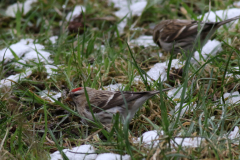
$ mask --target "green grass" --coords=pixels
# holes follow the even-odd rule
[[[57,74],[53,75],[48,79],[43,63],[36,63],[30,62],[24,65],[24,69],[17,69],[13,63],[22,58],[13,53],[15,58],[10,62],[1,62],[0,72],[0,79],[8,77],[12,73],[20,73],[30,66],[34,72],[27,78],[15,83],[11,88],[0,88],[0,159],[47,159],[48,153],[84,144],[92,144],[98,153],[109,153],[128,154],[134,159],[150,159],[154,156],[158,159],[202,159],[206,158],[225,159],[238,159],[240,152],[239,146],[222,136],[240,124],[239,111],[239,104],[227,105],[224,99],[220,101],[224,93],[232,91],[239,91],[239,80],[235,75],[239,75],[239,71],[234,71],[234,67],[240,68],[239,37],[239,27],[230,30],[226,27],[221,28],[213,37],[222,42],[223,51],[214,56],[202,61],[197,65],[192,65],[188,56],[182,74],[172,81],[173,69],[167,68],[168,76],[167,82],[156,81],[148,84],[146,80],[146,72],[156,63],[172,59],[169,54],[164,53],[164,57],[152,56],[150,54],[163,51],[157,47],[148,47],[136,46],[132,48],[125,42],[142,34],[137,31],[130,31],[127,26],[123,35],[119,35],[116,24],[121,21],[116,16],[114,21],[102,20],[93,20],[93,18],[112,16],[115,8],[104,1],[86,1],[85,24],[85,31],[83,35],[67,34],[66,29],[67,25],[64,19],[68,11],[72,10],[75,4],[71,1],[60,1],[51,2],[39,1],[27,15],[18,12],[16,18],[3,17],[4,21],[0,21],[0,49],[7,47],[23,38],[31,38],[44,45],[46,50],[52,53],[51,57],[54,61],[54,66],[58,65]],[[38,92],[44,90],[52,90],[62,92],[81,86],[91,87],[97,89],[113,83],[121,83],[125,85],[125,91],[135,91],[158,90],[172,86],[176,87],[180,84],[183,88],[182,95],[178,102],[181,103],[180,111],[174,116],[170,114],[174,109],[176,102],[163,93],[150,99],[144,105],[131,121],[120,126],[117,114],[113,127],[110,131],[99,124],[93,128],[88,127],[80,122],[80,116],[75,108],[65,102],[63,97],[53,103],[39,96]],[[184,19],[188,18],[196,19],[198,15],[208,12],[208,2],[195,0],[185,1],[170,0],[162,3],[153,1],[149,1],[147,6],[141,17],[129,19],[130,25],[136,22],[136,27],[143,27],[145,32],[151,32],[149,24],[159,22],[164,19]],[[165,130],[165,135],[161,137],[161,143],[156,148],[148,148],[138,143],[134,143],[132,139],[140,137],[145,131],[154,130]],[[202,137],[206,139],[200,147],[194,148],[184,148],[177,145],[173,151],[168,145],[180,132],[182,137]],[[219,1],[213,0],[211,8],[214,11],[227,8],[234,1]],[[191,104],[196,104],[196,108],[182,116],[179,115],[184,103]],[[57,43],[53,45],[46,40],[53,35],[59,35]],[[139,74],[144,83],[134,83],[133,78]],[[0,14],[6,7],[4,3],[0,2]],[[234,73],[232,78],[224,76],[228,73]],[[187,10],[186,15],[181,11],[181,7]],[[67,5],[67,9],[61,9],[63,4]],[[100,49],[103,43],[105,50]],[[64,21],[60,27],[59,21]]]

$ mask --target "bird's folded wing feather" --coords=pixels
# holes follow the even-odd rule
[[[214,22],[200,23],[199,23],[196,21],[178,20],[172,20],[171,22],[172,24],[169,23],[169,24],[164,27],[164,32],[161,32],[161,40],[167,43],[173,42],[176,41],[180,41],[186,39],[186,37],[191,36],[196,36],[198,32],[199,25],[201,25],[200,28],[203,24],[204,25],[203,32],[205,31],[209,31],[215,24]]]
[[[125,99],[127,103],[128,103],[141,97],[145,95],[143,94],[152,94],[152,92],[123,92],[117,91],[110,95],[110,94],[105,96],[104,99],[102,96],[102,99],[98,99],[98,103],[96,104],[95,102],[97,101],[92,100],[92,105],[98,107],[93,107],[93,112],[96,113],[103,111],[101,110],[106,110],[111,108],[113,107],[120,106],[124,104],[125,104],[124,100]],[[153,95],[155,93],[154,91]],[[123,98],[124,95],[124,99]],[[100,108],[102,109],[99,109]]]

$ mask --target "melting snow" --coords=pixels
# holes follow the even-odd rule
[[[96,159],[97,160],[131,160],[131,157],[128,155],[122,155],[111,153],[102,153],[104,154],[99,154]]]
[[[194,53],[194,57],[197,61],[201,60],[202,56],[205,60],[209,55],[213,56],[217,55],[215,54],[217,53],[221,51],[222,51],[221,42],[220,42],[216,40],[208,40],[208,41],[203,47],[201,52],[201,56],[198,51],[195,51]],[[192,62],[194,62],[196,61],[192,59]]]
[[[161,81],[166,81],[167,79],[167,74],[166,70],[168,67],[168,62],[169,64],[168,60],[167,62],[160,63],[156,63],[147,73],[149,77],[150,77],[154,80],[158,80],[159,78],[160,77],[161,77]],[[171,68],[173,68],[177,69],[182,67],[182,65],[179,61],[178,59],[173,59],[171,64]],[[136,76],[134,79],[134,81],[139,81],[141,80],[140,76]],[[150,83],[152,81],[148,78],[147,78]]]
[[[50,74],[51,75],[56,72],[51,69],[59,69],[55,66],[51,65],[46,65],[44,66],[46,69],[47,74],[48,72],[48,77],[46,78],[50,78]]]
[[[178,89],[180,88],[175,88],[169,91],[168,92],[168,97],[172,98],[174,101],[179,101],[180,97],[181,99],[182,92],[182,88]],[[186,98],[186,93],[185,96]]]
[[[16,3],[9,6],[7,8],[5,12],[6,15],[14,18],[16,17],[16,14],[18,10],[21,12],[23,12],[23,16],[24,15],[29,12],[32,8],[32,3],[39,1],[37,0],[27,0],[23,3]]]
[[[58,38],[58,36],[53,36],[48,39],[50,40],[52,44],[55,44]]]
[[[159,139],[159,134],[162,135],[165,133],[162,131],[158,134],[157,130],[151,130],[153,131],[148,131],[142,134],[142,136],[138,138],[137,142],[141,142],[150,147],[152,147],[150,146],[156,147],[157,145],[160,141],[156,139]]]
[[[97,154],[92,154],[95,153],[95,150],[93,146],[89,145],[80,145],[82,146],[75,147],[71,149],[63,149],[64,154],[65,153],[69,160],[95,160],[97,156]],[[51,154],[50,153],[51,160],[63,160],[63,159],[59,151],[57,151],[55,152]],[[74,152],[76,153],[73,153]]]
[[[111,91],[117,91],[125,89],[124,88],[124,87],[121,83],[117,83],[115,84],[111,84],[107,86],[102,87],[106,90]]]
[[[174,141],[172,139],[171,144],[173,145],[178,144],[176,145],[181,145],[183,147],[199,147],[201,144],[203,140],[206,140],[203,138],[199,137],[196,137],[192,138],[175,138]]]
[[[6,78],[1,80],[0,83],[0,88],[4,86],[11,86],[12,84],[12,82],[13,81],[17,82],[19,81],[17,80],[21,80],[21,79],[26,77],[32,74],[32,70],[31,69],[27,69],[27,71],[23,73],[15,74],[17,75],[12,75]],[[12,80],[11,82],[10,80],[11,80]]]
[[[226,103],[229,104],[236,104],[240,103],[240,95],[238,91],[236,91],[232,93],[225,93],[223,96],[225,100],[226,98]]]
[[[66,19],[67,21],[71,21],[75,18],[79,16],[82,12],[86,12],[84,11],[86,10],[84,6],[80,5],[76,5],[78,6],[75,6],[74,10],[71,12],[67,14]]]
[[[44,90],[40,92],[37,93],[42,97],[40,98],[48,99],[52,102],[56,102],[52,99],[53,98],[57,100],[58,100],[58,98],[62,97],[61,96],[61,92],[57,92],[53,91]],[[50,95],[52,98],[51,98],[47,95]]]
[[[203,21],[217,22],[231,18],[235,17],[240,15],[240,9],[236,8],[230,8],[232,9],[223,10],[219,10],[214,12],[212,11],[211,10],[210,15],[209,12],[208,12],[203,15],[204,16]],[[201,19],[202,15],[197,18]],[[236,20],[235,22],[236,24],[238,20]],[[209,14],[209,16],[207,15]]]
[[[136,44],[137,45],[146,47],[151,46],[157,46],[154,42],[152,36],[141,35],[141,36],[136,39],[131,40],[130,43]]]
[[[230,139],[233,140],[234,144],[237,144],[238,146],[239,142],[240,135],[239,132],[239,127],[235,126],[234,130],[232,131],[230,131],[230,133],[224,136],[227,136],[229,140]]]
[[[110,0],[109,2],[115,3],[114,4],[114,6],[119,9],[115,14],[117,17],[122,18],[127,15],[127,17],[134,16],[136,15],[139,16],[141,15],[143,11],[147,4],[147,1],[145,0],[131,0],[133,1],[125,0]],[[123,21],[118,24],[118,29],[121,35],[123,32],[123,30],[127,23],[127,19],[125,18]],[[130,3],[131,2],[133,3]]]
[[[233,5],[237,7],[240,7],[240,1],[236,2],[234,2]]]
[[[12,53],[12,50],[20,59],[25,53],[25,55],[20,62],[24,64],[23,60],[26,61],[33,59],[36,62],[41,61],[39,62],[44,62],[46,59],[48,62],[52,62],[53,61],[49,59],[50,53],[42,50],[45,48],[43,45],[39,44],[35,44],[33,43],[33,39],[21,39],[20,41],[14,44],[10,45],[10,46],[8,49],[7,47],[1,50],[0,51],[0,61],[3,61],[3,57],[5,62],[8,62],[15,58],[14,57]]]
[[[138,138],[137,142],[134,143],[138,143],[142,141],[144,143],[148,146],[150,147],[152,146],[156,147],[160,142],[159,137],[160,139],[159,135],[163,135],[164,135],[164,132],[162,131],[158,134],[156,130],[151,130],[153,131],[148,131],[144,133],[143,134],[142,136]],[[183,147],[199,147],[204,139],[204,138],[199,137],[196,137],[192,138],[173,138],[175,139],[170,141],[171,145],[171,146],[180,145]]]

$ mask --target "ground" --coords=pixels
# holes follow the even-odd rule
[[[154,26],[162,20],[169,19],[209,20],[214,21],[234,17],[240,15],[240,4],[234,1],[214,1],[210,2],[197,0],[181,1],[174,0],[166,1],[148,1],[144,0],[120,1],[116,0],[100,1],[96,0],[86,1],[81,0],[59,1],[22,0],[18,3],[14,0],[0,1],[0,126],[0,159],[55,159],[49,154],[59,151],[64,159],[71,158],[65,149],[70,149],[78,146],[86,152],[93,153],[88,155],[88,159],[103,158],[110,155],[101,153],[114,153],[127,159],[174,159],[239,159],[239,112],[240,92],[239,79],[240,56],[239,52],[240,40],[239,22],[221,27],[202,49],[187,58],[180,54],[172,56],[153,43],[152,36]],[[130,124],[119,124],[117,120],[111,130],[102,126],[90,127],[82,123],[76,109],[64,101],[70,89],[82,86],[105,90],[141,91],[160,90],[164,88],[175,87],[176,89],[158,95],[148,100],[131,121]],[[76,148],[71,151],[78,152]],[[213,12],[208,14],[209,9]]]

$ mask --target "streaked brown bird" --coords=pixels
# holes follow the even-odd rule
[[[212,36],[219,27],[225,24],[238,19],[240,18],[240,16],[236,16],[238,17],[231,18],[220,22],[202,22],[187,20],[165,20],[161,21],[157,26],[156,25],[153,31],[153,39],[156,44],[164,50],[170,53],[173,49],[173,53],[176,54],[184,52],[186,55],[192,51],[194,43],[196,40],[199,29],[203,27],[202,32],[201,32],[199,37],[200,41],[200,46],[203,47],[206,43],[208,39]],[[193,51],[195,51],[198,46],[197,44]]]
[[[158,91],[150,91],[138,92],[134,92],[128,91],[130,92],[118,91],[111,91],[97,90],[90,88],[86,87],[86,89],[92,109],[95,118],[99,120],[102,124],[107,125],[111,124],[112,123],[112,119],[114,114],[119,113],[122,118],[124,122],[129,113],[129,120],[131,120],[140,107],[142,107],[143,103],[145,102],[156,94],[160,92]],[[85,94],[83,86],[78,88],[74,89],[69,93],[67,98],[66,101],[70,101],[74,103],[73,104],[77,109],[79,114],[84,117],[92,121],[94,121],[94,119],[91,113]],[[82,122],[89,124],[87,120],[82,118]],[[166,91],[171,89],[173,88],[168,88],[161,91]],[[124,105],[126,101],[127,105]]]

